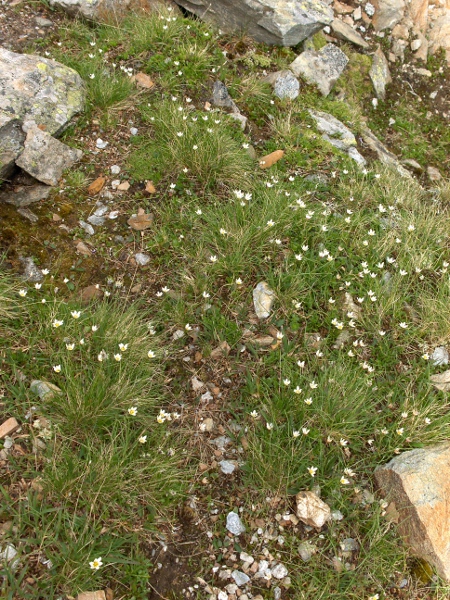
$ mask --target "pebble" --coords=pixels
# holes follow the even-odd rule
[[[119,165],[113,165],[110,167],[110,171],[112,175],[118,175],[120,173],[121,169]]]
[[[104,215],[108,212],[108,207],[104,205],[101,202],[100,204],[99,202],[98,207],[94,212],[93,214],[96,216],[100,217]]]
[[[221,469],[222,472],[226,474],[231,474],[235,471],[236,467],[234,463],[230,461],[224,460],[223,460],[219,462]]]
[[[242,522],[239,516],[234,512],[230,512],[227,516],[226,523],[226,527],[229,532],[237,536],[246,531],[245,527]]]
[[[9,563],[10,568],[14,570],[18,566],[19,562],[19,558],[15,558],[18,553],[14,546],[8,543],[3,547],[0,548],[0,560],[3,560]]]
[[[343,520],[344,516],[341,511],[337,510],[333,510],[331,513],[331,516],[332,520],[336,521],[340,521]]]
[[[237,586],[241,587],[243,586],[250,581],[250,577],[241,571],[235,570],[231,574]]]
[[[184,337],[185,334],[183,330],[179,329],[174,332],[172,336],[173,341],[176,341]]]
[[[298,552],[301,558],[304,562],[308,562],[316,551],[317,547],[313,544],[307,541],[301,542],[298,548]]]
[[[107,141],[104,141],[100,138],[99,137],[96,141],[96,147],[99,149],[104,149],[107,147],[108,143]]]
[[[81,227],[86,233],[90,235],[94,235],[95,231],[93,227],[89,224],[81,220],[80,219],[79,223]]]
[[[282,592],[280,587],[276,586],[273,591],[274,595],[274,600],[280,600]]]
[[[340,546],[343,552],[350,552],[357,551],[359,548],[359,544],[355,539],[351,538],[345,538],[340,544]]]
[[[254,563],[254,558],[250,555],[245,552],[241,552],[240,555],[240,560],[250,565]]]
[[[147,254],[143,253],[136,253],[134,257],[136,261],[139,265],[144,266],[150,261],[150,257]]]
[[[279,579],[279,580],[283,579],[288,575],[288,571],[286,567],[282,564],[280,563],[271,569],[272,575],[275,579]]]
[[[433,352],[430,358],[431,361],[433,365],[437,366],[442,365],[447,365],[449,362],[449,354],[446,348],[444,347],[437,347]]]
[[[98,216],[94,214],[90,216],[89,216],[87,220],[90,224],[98,226],[103,225],[105,220],[104,217]]]
[[[112,220],[116,219],[118,217],[119,213],[119,211],[117,210],[113,211],[112,211],[108,214],[108,218]]]
[[[13,442],[14,443],[12,438],[8,436],[5,436],[4,442],[3,445],[4,449],[8,450],[13,446]]]
[[[33,283],[41,281],[43,279],[43,275],[40,269],[38,269],[34,263],[33,258],[29,257],[20,257],[20,261],[24,267],[24,276],[25,280]]]

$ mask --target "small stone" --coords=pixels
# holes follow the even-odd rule
[[[24,268],[24,279],[30,283],[39,282],[43,279],[43,275],[40,269],[37,268],[32,257],[20,257],[19,260],[23,264]]]
[[[203,423],[204,429],[204,431],[209,432],[213,431],[214,427],[214,422],[212,418],[208,417],[209,418],[204,419]]]
[[[371,68],[369,72],[377,98],[383,100],[385,99],[387,85],[392,82],[387,60],[380,46],[378,46],[377,50],[374,54]]]
[[[79,223],[81,227],[86,233],[90,235],[94,235],[95,233],[95,231],[93,227],[89,224],[81,220],[80,219]]]
[[[78,593],[77,600],[106,600],[106,596],[104,591],[102,589],[101,591],[83,592],[79,594]]]
[[[433,181],[438,181],[442,179],[442,176],[438,169],[432,166],[428,166],[427,169],[427,174],[430,180]]]
[[[88,222],[92,225],[100,226],[104,224],[105,220],[104,217],[96,216],[98,215],[92,214],[94,215],[90,215],[87,219]]]
[[[10,417],[10,418],[3,422],[0,426],[0,439],[2,439],[10,435],[16,431],[19,427],[19,423],[17,421],[14,417]]]
[[[250,577],[241,571],[235,570],[231,574],[237,586],[241,587],[243,586],[250,581]]]
[[[241,129],[243,131],[245,131],[247,125],[248,119],[245,115],[243,115],[239,112],[234,112],[229,114],[229,116],[240,123]]]
[[[234,112],[238,113],[239,111],[236,105],[229,94],[228,90],[224,83],[216,79],[213,86],[213,94],[212,103],[216,106],[223,108],[230,108]]]
[[[305,542],[300,543],[298,548],[298,552],[301,558],[304,562],[308,562],[310,560],[317,550],[317,547],[313,544],[307,541],[303,541]]]
[[[359,543],[355,540],[352,538],[345,538],[340,544],[341,550],[344,552],[353,552],[359,550]]]
[[[13,191],[1,192],[0,195],[0,201],[13,205],[19,208],[21,207],[25,207],[31,204],[47,198],[50,193],[51,189],[49,186],[39,183],[30,186],[24,185],[14,186]]]
[[[85,256],[91,256],[92,253],[88,246],[82,241],[78,241],[77,245],[76,246],[76,251],[80,254],[84,255]]]
[[[120,191],[128,191],[130,187],[131,187],[129,182],[128,181],[124,181],[117,186],[117,190]]]
[[[254,306],[256,314],[259,319],[265,319],[270,315],[274,300],[275,294],[273,290],[271,290],[266,282],[259,282],[253,291],[253,298]]]
[[[9,543],[4,546],[0,548],[0,561],[5,561],[9,566],[11,570],[15,570],[19,563],[19,558],[15,558],[18,553],[16,549],[12,544]]]
[[[276,579],[281,580],[285,578],[288,574],[288,570],[281,562],[274,567],[271,568],[272,576]]]
[[[332,520],[336,521],[340,521],[343,520],[344,516],[341,511],[337,510],[333,510],[331,513],[331,516]]]
[[[434,366],[447,365],[449,362],[449,354],[446,348],[444,347],[437,347],[433,352],[431,356],[430,355],[430,360]]]
[[[276,586],[273,590],[274,596],[274,600],[280,600],[282,591],[280,587]]]
[[[242,522],[238,514],[234,512],[230,512],[227,516],[226,523],[226,527],[229,532],[237,536],[245,532],[245,527]]]
[[[369,45],[360,34],[356,32],[352,26],[345,23],[339,19],[334,19],[331,25],[333,32],[336,37],[345,41],[348,41],[358,46],[366,49],[370,47]]]
[[[131,76],[131,81],[134,81],[138,87],[144,88],[146,89],[150,89],[154,87],[154,83],[148,75],[142,72],[138,72],[137,74],[132,77]]]
[[[331,514],[330,507],[315,494],[309,491],[305,491],[297,494],[296,498],[297,504],[297,515],[300,520],[307,525],[320,529],[327,521],[331,519]]]
[[[141,266],[145,266],[150,260],[150,256],[144,253],[136,253],[134,256],[135,259],[138,265],[139,264]]]
[[[19,214],[30,221],[30,222],[34,223],[38,222],[39,218],[38,216],[29,209],[25,207],[22,207],[17,209],[18,214]]]
[[[230,461],[224,460],[223,460],[219,462],[219,464],[222,472],[226,474],[231,474],[235,471],[236,467],[234,463]]]
[[[335,45],[330,43],[319,50],[306,50],[296,58],[290,66],[291,69],[297,77],[302,76],[308,83],[317,85],[323,96],[327,96],[344,70],[348,62],[347,56]]]
[[[238,585],[236,584],[227,584],[229,585],[225,586],[226,591],[230,594],[236,594],[236,593],[238,589]]]
[[[95,195],[99,193],[103,188],[105,184],[106,180],[106,178],[101,176],[97,178],[88,186],[88,187],[87,191],[89,195]]]
[[[172,338],[175,342],[176,341],[184,337],[185,333],[183,330],[179,329],[180,330],[177,330],[173,333]]]
[[[240,555],[240,560],[244,562],[249,564],[249,565],[253,564],[254,560],[254,558],[250,555],[245,552],[241,552]]]
[[[33,380],[30,385],[30,391],[38,396],[43,401],[53,398],[55,395],[63,393],[61,389],[52,383],[40,380]]]
[[[107,141],[104,141],[100,138],[99,137],[96,141],[96,147],[99,149],[104,149],[107,147],[108,143]]]
[[[287,98],[293,100],[299,96],[300,85],[298,80],[290,70],[284,70],[270,74],[263,79],[274,86],[274,94],[281,99]]]
[[[122,168],[118,165],[113,165],[110,167],[110,171],[112,175],[118,175],[120,173],[121,169]]]
[[[137,135],[138,131],[138,129],[134,127],[130,128],[130,134],[134,136]]]
[[[413,40],[410,45],[413,52],[417,51],[421,46],[422,45],[422,41],[420,38],[416,38],[418,39]]]
[[[51,27],[53,26],[53,22],[51,20],[38,16],[36,16],[35,19],[36,24],[40,27]]]

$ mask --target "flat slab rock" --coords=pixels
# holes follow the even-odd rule
[[[291,64],[290,68],[297,77],[302,76],[308,83],[317,85],[323,96],[327,96],[344,70],[349,60],[345,54],[334,44],[328,43],[318,51],[309,49],[300,54]]]
[[[212,2],[208,0],[175,0],[178,4],[204,20],[216,24],[222,31],[233,32],[244,31],[256,40],[272,45],[293,46],[306,39],[333,21],[333,11],[326,3],[319,0],[246,0],[216,0]]]
[[[54,138],[49,134],[35,125],[28,128],[27,135],[24,145],[24,150],[18,159],[16,159],[16,165],[20,167],[39,181],[48,185],[56,185],[61,177],[64,170],[70,167],[81,158],[82,154],[81,150],[71,148]]]
[[[450,513],[449,509],[450,487],[450,442],[433,447],[416,449],[399,455],[383,466],[377,468],[374,475],[377,484],[388,501],[394,502],[399,515],[398,531],[417,555],[435,566],[436,570],[443,579],[450,583]]]
[[[41,126],[51,135],[56,135],[62,131],[73,116],[83,110],[85,99],[85,89],[81,77],[73,70],[55,61],[35,55],[18,54],[0,47],[0,178],[5,179],[13,170],[15,160],[23,149],[25,135],[21,128],[23,122],[33,122]]]
[[[11,190],[7,190],[0,192],[0,202],[5,202],[13,205],[18,208],[22,208],[47,198],[51,190],[51,188],[43,184],[37,183],[34,185],[29,186],[23,185],[16,186]]]

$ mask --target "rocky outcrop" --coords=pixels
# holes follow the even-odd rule
[[[386,86],[392,81],[387,60],[379,45],[377,50],[374,54],[371,68],[369,74],[372,81],[377,98],[384,101],[386,93]]]
[[[26,134],[22,129],[22,125],[35,124],[51,135],[57,135],[63,131],[73,116],[83,109],[85,98],[84,86],[81,77],[73,70],[55,61],[33,55],[18,54],[0,47],[0,178],[6,179],[14,169],[15,161],[23,150]]]
[[[110,19],[112,17],[123,17],[128,11],[139,9],[149,10],[157,6],[169,4],[169,1],[163,2],[163,0],[49,0],[50,5],[58,7],[62,9],[71,15],[76,16],[81,16],[90,20],[101,21]]]
[[[293,46],[306,39],[333,21],[333,11],[326,3],[319,0],[242,0],[238,3],[234,0],[216,0],[212,2],[208,0],[175,0],[178,4],[201,18],[218,26],[222,31],[233,32],[244,31],[258,41],[272,45]]]
[[[450,513],[449,509],[450,487],[450,443],[434,447],[417,449],[403,453],[375,471],[375,477],[377,484],[388,501],[395,503],[395,507],[399,514],[398,530],[415,554],[434,565],[440,576],[450,582]]]
[[[291,63],[290,67],[296,76],[302,76],[308,83],[317,85],[323,96],[327,96],[338,79],[344,70],[348,62],[347,56],[334,44],[328,43],[324,47],[317,51],[308,49],[301,54]]]
[[[345,125],[333,116],[325,112],[310,109],[309,113],[316,123],[318,130],[323,133],[322,138],[337,148],[345,152],[360,166],[365,166],[366,162],[365,158],[356,150],[357,142],[355,136]]]

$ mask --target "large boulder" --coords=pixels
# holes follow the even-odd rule
[[[386,499],[394,503],[399,516],[398,530],[415,554],[434,565],[440,576],[448,582],[450,581],[450,513],[449,509],[450,495],[450,445],[448,442],[438,446],[416,449],[399,455],[383,466],[376,469],[374,478]]]
[[[73,116],[83,109],[85,98],[84,84],[80,76],[73,70],[55,61],[34,55],[18,54],[0,47],[0,179],[6,179],[13,170],[16,159],[23,150],[26,135],[21,126],[28,123],[34,123],[51,135],[57,135],[63,131]]]
[[[169,0],[49,0],[50,5],[58,7],[73,16],[79,16],[84,17],[90,20],[103,21],[110,19],[112,17],[122,17],[132,10],[140,9],[149,10],[157,6],[172,4]]]
[[[333,21],[333,10],[324,2],[320,0],[247,0],[217,0],[213,3],[209,0],[175,0],[179,5],[201,18],[218,26],[221,30],[229,32],[244,31],[258,41],[272,45],[293,46],[309,37]]]

